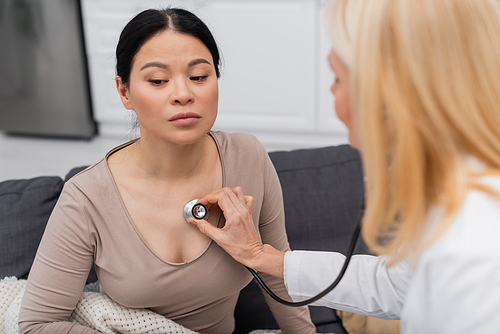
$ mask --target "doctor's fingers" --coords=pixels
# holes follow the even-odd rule
[[[190,223],[196,226],[202,233],[206,235],[212,239],[221,246],[222,240],[224,237],[224,233],[221,228],[219,228],[213,225],[207,221],[205,220],[198,220],[190,219]]]
[[[234,206],[238,206],[239,202],[242,204],[250,203],[250,210],[253,203],[253,199],[251,200],[244,195],[241,187],[236,187],[232,189],[228,187],[226,187],[215,191],[205,196],[198,200],[198,203],[204,204],[206,206],[210,209],[212,207],[216,204],[224,211],[230,211]]]
[[[225,227],[222,229],[214,226],[205,220],[200,220],[196,221],[192,220],[191,223],[197,226],[200,231],[212,239],[230,255],[237,261],[245,265],[252,258],[252,254],[257,254],[258,250],[262,248],[262,244],[259,239],[254,226],[249,226],[245,224],[240,224],[236,223],[233,225],[227,222]],[[230,225],[233,228],[227,229]]]
[[[251,196],[245,196],[242,188],[238,186],[232,189],[233,193],[236,195],[240,202],[245,204],[249,210],[251,210],[253,206],[253,197]]]
[[[220,208],[223,212],[226,222],[224,230],[234,230],[238,233],[245,233],[243,230],[251,231],[255,229],[252,216],[251,207],[253,204],[253,198],[250,196],[244,196],[243,191],[240,187],[230,188],[226,187],[206,196],[198,201],[201,203],[217,203]]]
[[[231,233],[243,234],[248,233],[255,234],[255,228],[252,215],[251,208],[253,204],[253,198],[249,196],[245,197],[241,188],[237,187],[233,189],[226,187],[201,198],[198,202],[203,204],[208,203],[217,204],[222,211],[226,221],[225,227],[223,229],[226,231],[231,230]]]
[[[253,222],[251,215],[251,211],[245,203],[245,198],[243,194],[242,189],[238,187],[231,189],[226,187],[222,189],[222,191],[218,193],[218,203],[226,219],[226,222],[235,221],[247,221],[249,220]]]
[[[245,205],[250,209],[248,210],[252,210],[253,204],[253,200],[254,200],[253,196],[244,196],[245,201]]]
[[[197,202],[204,205],[209,209],[213,207],[214,205],[218,204],[219,198],[219,193],[223,191],[223,189],[219,189],[207,195],[206,195],[198,200]]]

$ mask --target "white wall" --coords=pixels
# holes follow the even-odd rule
[[[333,98],[329,90],[333,77],[327,63],[329,46],[322,28],[322,8],[327,0],[115,0],[82,0],[82,5],[95,116],[100,126],[102,135],[123,137],[128,131],[128,113],[121,104],[114,85],[114,52],[121,29],[132,17],[143,9],[164,7],[170,4],[191,10],[207,23],[214,35],[222,52],[223,60],[222,75],[220,81],[220,98],[219,115],[214,128],[231,132],[237,131],[254,133],[268,149],[287,149],[333,145],[347,142],[346,129],[336,118],[333,108]]]

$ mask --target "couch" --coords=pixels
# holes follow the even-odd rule
[[[363,195],[363,182],[362,169],[358,152],[347,145],[341,145],[321,148],[271,152],[270,157],[277,171],[283,190],[287,232],[291,248],[306,250],[321,250],[345,252],[355,224],[360,212],[360,205]],[[7,276],[27,278],[33,260],[47,221],[66,180],[85,167],[77,167],[69,171],[64,180],[60,177],[46,176],[23,180],[8,180],[0,183],[0,262],[0,279]],[[255,282],[251,282],[241,293],[235,311],[236,328],[234,334],[247,333],[255,329],[269,329],[278,328],[259,288]],[[327,308],[310,306],[312,320],[316,324],[318,333],[347,333],[335,311]],[[355,253],[368,253],[365,244],[360,239]],[[87,282],[92,282],[96,280],[95,272],[91,271]]]

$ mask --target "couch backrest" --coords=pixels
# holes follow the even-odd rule
[[[64,184],[63,180],[59,177],[38,177],[33,179],[21,180],[8,180],[0,183],[0,255],[0,279],[10,275],[20,278],[26,278],[28,274],[36,254],[37,249],[49,217],[55,205]]]
[[[348,145],[282,152],[271,152],[270,156],[277,171],[281,183],[284,200],[286,227],[291,249],[337,251],[345,253],[355,224],[360,214],[360,208],[364,193],[362,168],[359,153]],[[366,249],[361,241],[358,251],[365,253]]]

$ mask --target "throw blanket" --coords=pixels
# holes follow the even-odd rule
[[[146,309],[135,309],[125,307],[117,303],[107,296],[99,293],[97,284],[89,284],[85,288],[76,307],[69,320],[86,326],[104,333],[143,334],[153,333],[158,334],[199,334],[190,330],[165,317]],[[18,318],[21,304],[27,280],[19,280],[14,277],[0,279],[0,334],[18,334]],[[280,330],[256,330],[248,334],[281,334]]]
[[[158,314],[146,309],[134,309],[125,307],[117,303],[107,296],[96,292],[83,292],[79,301],[69,320],[86,326],[104,333],[122,333],[127,334],[152,333],[171,334],[175,333],[184,334],[198,334]],[[12,277],[0,280],[0,334],[18,334],[18,318],[26,281]]]

